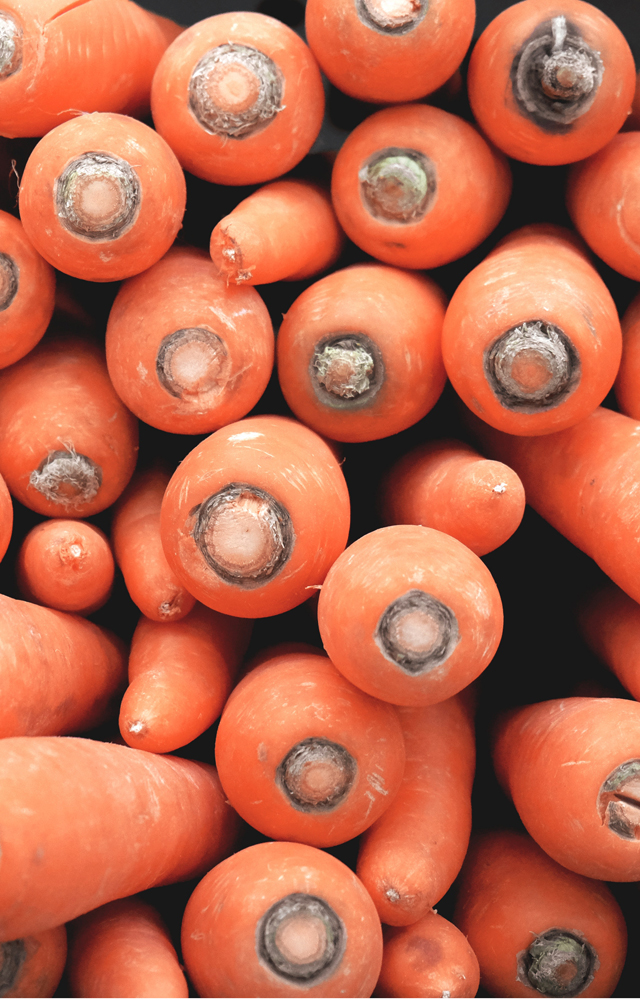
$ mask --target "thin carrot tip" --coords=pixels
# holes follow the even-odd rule
[[[366,160],[359,172],[360,190],[363,203],[372,216],[381,220],[407,224],[420,221],[432,206],[437,186],[435,166],[429,158],[419,151],[407,148],[388,147],[377,151]]]
[[[96,152],[86,152],[66,166],[56,183],[56,213],[67,229],[77,235],[92,240],[110,240],[117,239],[132,226],[137,217],[141,201],[141,188],[138,176],[129,163],[119,157]]]
[[[357,0],[356,9],[361,20],[369,27],[387,34],[403,34],[413,29],[424,16],[428,6],[427,0]]]
[[[0,15],[0,80],[5,79],[16,72],[21,68],[23,51],[22,40],[22,29],[19,23],[7,12],[2,11]]]
[[[386,658],[412,676],[423,674],[443,664],[451,654],[460,640],[459,628],[454,612],[435,597],[421,590],[413,589],[399,597],[386,608],[378,622],[375,634],[376,644]]]
[[[16,982],[19,976],[23,965],[27,957],[25,942],[21,939],[0,943],[0,984],[5,995],[10,991]]]
[[[9,307],[13,301],[17,293],[19,285],[19,270],[13,258],[9,255],[5,253],[0,253],[0,311],[3,311]]]
[[[559,327],[541,320],[529,320],[507,331],[495,340],[485,352],[484,363],[485,376],[494,394],[501,404],[508,409],[528,413],[533,413],[556,406],[574,391],[580,381],[580,364],[577,352],[571,341]]]
[[[279,765],[276,772],[276,781],[292,805],[300,811],[317,813],[331,811],[344,801],[352,788],[357,774],[357,763],[348,750],[339,744],[322,738],[312,737],[301,741],[291,748]]]
[[[198,397],[217,389],[221,392],[228,380],[230,361],[224,341],[217,335],[205,327],[179,329],[164,337],[159,346],[156,358],[156,370],[159,381],[165,390],[174,397],[195,401]]]
[[[568,997],[575,996],[582,992],[592,980],[597,966],[597,956],[589,942],[579,937],[575,933],[559,928],[551,928],[536,937],[527,950],[518,956],[518,979],[524,984],[549,997]]]
[[[270,969],[285,980],[296,985],[310,986],[331,974],[337,968],[344,954],[346,943],[346,933],[342,920],[323,899],[304,893],[292,893],[278,901],[265,913],[259,925],[257,939],[260,956]]]
[[[228,43],[216,47],[205,53],[196,65],[189,82],[189,108],[201,127],[211,134],[233,139],[254,134],[266,126],[282,108],[283,78],[279,67],[266,55],[254,47],[232,43]]]
[[[41,493],[48,500],[69,507],[90,502],[97,494],[102,483],[102,470],[94,461],[87,456],[77,453],[71,446],[66,450],[56,450],[51,452],[30,475],[29,484]]]

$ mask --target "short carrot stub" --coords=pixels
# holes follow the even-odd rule
[[[429,910],[424,917],[407,927],[399,928],[385,928],[382,966],[375,994],[381,997],[405,997],[440,998],[447,995],[452,998],[476,996],[480,981],[480,971],[475,953],[465,936],[456,926],[433,910]]]
[[[61,925],[16,940],[6,941],[0,944],[0,968],[3,996],[7,998],[45,998],[53,996],[59,985],[65,966],[67,955],[67,932],[65,926]]]
[[[8,213],[0,210],[0,369],[10,365],[26,355],[41,339],[53,314],[55,295],[55,275],[51,267],[34,248],[27,237],[20,221]]]

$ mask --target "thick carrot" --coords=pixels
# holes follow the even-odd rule
[[[60,337],[46,340],[20,361],[0,373],[0,470],[13,496],[31,509],[48,516],[87,517],[104,509],[115,501],[128,483],[136,462],[138,445],[137,422],[120,401],[109,379],[103,353],[95,346],[81,337]]]
[[[610,997],[614,991],[624,964],[627,944],[627,931],[621,910],[609,889],[602,883],[577,875],[555,863],[528,836],[511,831],[493,831],[474,838],[461,875],[459,895],[454,920],[468,940],[480,964],[481,983],[489,995],[499,997]]]
[[[479,125],[493,143],[513,158],[536,164],[563,164],[581,160],[607,144],[621,127],[631,107],[636,79],[634,59],[626,39],[614,23],[596,7],[581,0],[564,0],[560,6],[552,0],[524,0],[499,13],[483,32],[472,51],[467,81],[470,104]]]
[[[186,247],[174,248],[147,271],[128,280],[120,290],[109,315],[106,340],[107,365],[114,386],[124,403],[140,418],[152,426],[172,433],[193,434],[208,433],[244,416],[258,402],[268,383],[273,366],[274,334],[267,309],[256,290],[228,285],[204,251]]]
[[[242,11],[219,14],[201,21],[184,31],[167,49],[152,79],[151,106],[155,127],[173,149],[184,168],[208,181],[236,185],[258,183],[276,178],[296,165],[309,151],[321,127],[324,109],[324,94],[320,73],[314,58],[302,39],[283,23],[260,13]]]
[[[105,903],[153,886],[193,878],[213,865],[229,852],[237,831],[237,818],[225,801],[214,767],[202,763],[79,738],[30,737],[0,740],[0,807],[4,874],[0,889],[0,939],[15,939],[63,923]]]
[[[583,419],[600,404],[614,383],[623,347],[620,323],[613,298],[571,233],[559,227],[537,224],[513,232],[461,282],[450,301],[443,327],[443,359],[451,382],[467,406],[486,423],[510,434],[537,435],[561,430]]]
[[[185,998],[189,996],[189,990],[168,931],[158,912],[150,905],[135,896],[108,903],[77,919],[70,924],[70,941],[67,971],[73,996],[85,998],[102,997],[160,997]]]
[[[343,92],[361,100],[379,103],[400,103],[422,97],[438,89],[452,76],[462,61],[471,42],[475,19],[475,0],[309,0],[305,12],[305,24],[308,42],[324,73]]]
[[[8,213],[0,210],[0,369],[14,363],[30,351],[42,337],[53,314],[55,295],[55,274],[52,268],[36,251],[27,237],[20,221]]]
[[[406,750],[405,772],[399,793],[386,811],[362,836],[356,872],[372,897],[383,924],[406,925],[422,919],[451,886],[464,860],[471,830],[471,791],[475,770],[475,746],[473,721],[470,712],[459,695],[438,704],[424,708],[398,708]]]
[[[548,855],[569,870],[589,877],[617,881],[640,881],[640,760],[637,755],[640,744],[640,703],[616,698],[573,697],[568,699],[547,701],[515,710],[503,717],[497,728],[494,751],[494,761],[499,780],[512,799],[528,832]]]
[[[442,290],[428,278],[382,265],[363,264],[336,271],[315,283],[298,297],[283,319],[277,338],[278,377],[284,396],[296,416],[319,433],[336,440],[354,442],[374,440],[394,434],[414,424],[431,410],[443,390],[446,378],[441,353],[441,334],[446,304]]]
[[[0,943],[0,980],[3,998],[45,998],[54,996],[64,970],[67,954],[67,933],[64,925],[48,929],[26,937]]]
[[[330,447],[317,434],[292,419],[280,416],[257,416],[228,425],[207,438],[185,458],[172,477],[161,507],[161,535],[167,560],[177,576],[200,602],[225,614],[258,618],[277,614],[301,604],[323,580],[331,564],[344,549],[349,531],[349,496],[342,471]]]
[[[147,125],[123,115],[95,113],[81,116],[56,127],[37,144],[26,164],[20,187],[20,213],[25,232],[41,255],[58,269],[75,277],[101,282],[127,278],[148,268],[162,257],[172,244],[181,226],[186,202],[186,187],[183,173],[175,156],[165,141]]]
[[[622,357],[615,383],[615,394],[621,411],[636,420],[640,419],[640,295],[636,295],[624,314],[622,320],[623,344]]]
[[[221,863],[198,884],[187,905],[182,923],[182,946],[186,969],[200,996],[339,997],[370,997],[378,975],[382,956],[382,933],[375,909],[359,880],[341,861],[308,845],[273,842],[251,846]]]
[[[447,439],[418,446],[397,461],[386,473],[380,487],[379,502],[384,524],[416,524],[437,529],[457,539],[481,557],[502,545],[515,531],[521,522],[525,506],[524,488],[517,474],[505,464],[485,459],[472,447],[460,441]]]
[[[130,746],[159,753],[170,752],[189,743],[213,724],[220,714],[231,690],[237,668],[249,642],[252,622],[223,615],[197,604],[190,613],[179,621],[160,623],[142,617],[133,636],[129,661],[129,686],[122,700],[119,723],[122,736]]]
[[[615,586],[610,586],[592,595],[581,609],[579,615],[581,630],[590,648],[612,671],[636,701],[640,701],[640,605]]]
[[[344,236],[335,216],[329,194],[319,185],[306,181],[293,179],[276,181],[264,186],[237,205],[232,212],[217,223],[211,235],[210,251],[213,262],[228,282],[256,285],[283,280],[299,280],[322,272],[335,262],[343,246]]]
[[[2,475],[0,475],[0,562],[7,550],[11,538],[13,526],[13,505],[9,491]]]
[[[92,613],[103,605],[110,595],[113,584],[115,565],[108,539],[102,531],[90,523],[77,520],[52,519],[38,524],[25,536],[17,557],[16,571],[19,590],[26,599],[53,609],[86,615]]]
[[[434,529],[410,525],[381,528],[358,539],[334,562],[319,593],[318,622],[323,643],[333,663],[351,682],[373,696],[398,705],[425,706],[446,700],[472,682],[490,662],[501,639],[503,619],[502,604],[494,579],[478,557],[457,540]]]
[[[460,118],[437,108],[418,103],[381,110],[369,117],[351,133],[337,155],[332,176],[332,197],[339,222],[353,242],[379,260],[402,267],[433,268],[461,257],[480,243],[495,227],[505,211],[511,192],[511,173],[504,157],[490,146],[472,126]]]

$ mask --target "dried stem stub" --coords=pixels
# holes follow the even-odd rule
[[[276,782],[293,806],[302,812],[315,813],[332,811],[344,801],[352,788],[357,774],[357,763],[346,748],[336,743],[320,737],[310,737],[298,743],[290,749],[278,766],[276,773]]]
[[[434,163],[420,151],[408,148],[387,147],[377,151],[366,160],[359,171],[360,192],[363,203],[371,216],[385,222],[405,225],[419,222],[433,205],[437,190],[436,168]]]
[[[456,615],[449,607],[432,595],[419,589],[412,589],[389,604],[379,619],[374,637],[377,645],[385,657],[408,674],[414,676],[422,675],[443,664],[451,654],[461,639]]]
[[[250,46],[233,43],[228,43],[216,47],[205,53],[195,66],[189,82],[189,108],[200,126],[208,133],[228,138],[239,139],[255,134],[264,128],[282,109],[284,82],[281,70],[271,58],[259,50]]]
[[[428,7],[428,0],[356,0],[356,10],[361,21],[369,27],[382,33],[397,35],[404,34],[414,29],[425,15]]]
[[[189,402],[197,402],[201,397],[222,391],[228,382],[230,361],[225,343],[218,335],[204,327],[180,329],[164,337],[160,343],[156,357],[156,374],[163,388],[171,395]]]
[[[122,158],[102,152],[93,151],[85,153],[71,161],[56,180],[55,187],[56,212],[64,227],[76,235],[92,241],[114,240],[122,236],[134,223],[138,215],[141,201],[141,185],[135,169]]]
[[[0,10],[0,81],[12,75],[22,67],[23,48],[23,36],[22,27],[11,13]]]
[[[596,953],[592,946],[576,932],[560,928],[551,928],[537,936],[528,949],[518,954],[518,980],[546,997],[574,997],[582,993],[591,982],[599,964]]]
[[[3,311],[9,307],[13,301],[18,291],[19,285],[19,269],[14,259],[9,255],[5,253],[0,253],[0,311]]]
[[[0,943],[0,997],[4,997],[11,991],[19,977],[26,958],[26,947],[23,939],[16,940]]]
[[[602,823],[616,835],[622,839],[631,841],[640,840],[640,760],[632,759],[621,764],[607,777],[600,789],[597,806]]]
[[[309,368],[309,374],[315,393],[323,404],[342,409],[354,409],[370,403],[379,390],[384,380],[384,367],[381,352],[375,343],[363,333],[335,333],[315,345]]]
[[[36,469],[31,472],[29,483],[48,500],[70,509],[88,503],[96,497],[102,483],[102,471],[99,465],[87,456],[76,452],[70,445],[66,450],[56,450],[49,452]]]
[[[332,907],[321,898],[304,893],[292,893],[277,901],[264,915],[258,924],[256,938],[256,949],[260,958],[270,970],[286,981],[300,987],[314,986],[333,973],[342,960],[346,945],[346,931],[343,923]]]
[[[496,339],[486,351],[483,359],[485,376],[494,394],[501,404],[508,409],[525,413],[534,413],[556,407],[573,392],[579,383],[581,374],[578,353],[568,336],[556,325],[537,319],[532,319],[515,326]]]

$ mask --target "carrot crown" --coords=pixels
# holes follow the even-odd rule
[[[12,15],[3,11],[0,15],[0,79],[4,79],[19,70],[22,64],[22,28]]]
[[[17,294],[19,283],[19,270],[13,258],[9,255],[5,253],[0,253],[0,312],[9,307]]]
[[[209,133],[230,138],[239,138],[259,132],[282,108],[284,81],[280,69],[272,59],[254,47],[235,43],[227,43],[216,47],[205,53],[196,65],[189,82],[189,107],[199,124]]]
[[[258,927],[258,948],[260,956],[267,966],[280,977],[298,986],[314,984],[332,973],[338,966],[344,954],[346,943],[346,933],[342,920],[323,899],[304,893],[292,893],[277,901],[264,915]]]

